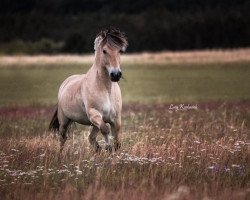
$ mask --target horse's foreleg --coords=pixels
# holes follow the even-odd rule
[[[109,128],[105,123],[102,118],[102,115],[97,110],[92,108],[92,109],[89,110],[88,113],[89,118],[92,124],[98,128],[101,132],[104,137],[106,144],[106,150],[109,150],[107,151],[112,152],[112,147],[110,143],[109,137],[108,136],[109,132]]]
[[[96,140],[97,134],[99,131],[99,129],[95,126],[93,126],[90,132],[90,134],[88,138],[90,143],[95,149],[96,152],[100,152],[101,151],[101,147],[100,146]]]
[[[120,139],[121,135],[121,117],[117,117],[119,118],[116,118],[115,122],[111,124],[111,128],[112,134],[114,138],[114,145],[115,151],[118,150],[121,146],[121,137]]]

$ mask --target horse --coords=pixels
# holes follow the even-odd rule
[[[116,152],[121,146],[121,122],[122,100],[121,91],[118,82],[122,76],[120,65],[120,53],[125,51],[128,45],[127,39],[124,33],[115,27],[103,30],[97,34],[94,42],[95,58],[92,67],[84,74],[73,75],[64,80],[59,89],[57,106],[49,126],[49,130],[58,132],[60,135],[61,151],[67,139],[67,129],[72,122],[76,122],[83,125],[91,126],[90,134],[88,138],[90,143],[96,152],[101,152],[101,147],[96,140],[99,130],[104,137],[106,145],[105,149],[112,153],[113,147]],[[109,138],[110,129],[114,139],[114,144],[112,145]],[[110,124],[110,127],[106,124]]]

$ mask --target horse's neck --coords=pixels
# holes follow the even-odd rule
[[[94,80],[99,89],[103,90],[104,89],[108,91],[108,93],[112,93],[111,92],[112,83],[106,70],[105,67],[98,65],[98,63],[94,63],[91,70],[91,76],[93,76]]]

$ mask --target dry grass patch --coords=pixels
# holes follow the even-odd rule
[[[194,51],[190,51],[172,52],[168,51],[153,53],[148,52],[127,54],[122,55],[121,58],[123,64],[186,64],[190,63],[199,64],[222,63],[247,62],[250,61],[249,53],[250,55],[250,49],[234,49],[232,50],[210,50]],[[51,55],[53,56],[46,55],[28,56],[24,55],[10,56],[0,56],[0,67],[12,67],[16,68],[23,67],[30,67],[35,65],[42,67],[60,66],[83,65],[89,65],[93,63],[94,59],[94,54],[86,54],[84,55]]]
[[[123,139],[122,149],[111,154],[104,152],[95,155],[87,140],[88,130],[81,127],[72,127],[70,137],[66,144],[63,153],[59,155],[59,146],[58,137],[51,133],[46,132],[47,123],[42,120],[47,116],[43,112],[25,119],[29,121],[35,116],[38,124],[40,120],[42,125],[27,129],[34,134],[22,135],[14,134],[13,129],[17,132],[20,130],[10,127],[1,131],[9,130],[11,134],[0,139],[0,191],[3,198],[10,199],[102,199],[224,199],[230,198],[239,199],[246,199],[250,191],[249,150],[249,121],[244,114],[248,109],[247,105],[236,105],[232,107],[226,105],[210,108],[193,111],[183,111],[173,112],[168,110],[168,105],[133,105],[125,106],[123,125]],[[11,114],[4,119],[1,115],[2,124],[8,123],[15,118]],[[98,137],[100,144],[104,145],[103,137]],[[18,123],[21,127],[23,121]],[[39,132],[43,130],[43,135]]]

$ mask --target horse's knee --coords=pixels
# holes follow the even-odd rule
[[[100,129],[102,134],[104,135],[108,135],[109,133],[109,127],[104,123],[102,123]]]

